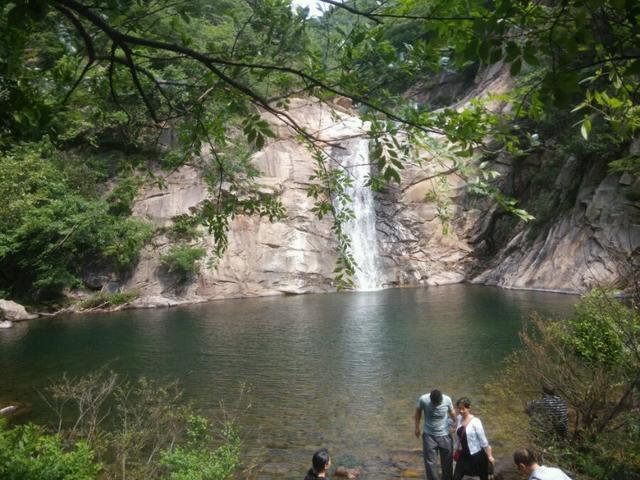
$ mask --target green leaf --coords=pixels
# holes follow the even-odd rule
[[[585,140],[588,140],[589,134],[591,130],[591,121],[589,117],[585,117],[582,123],[581,128],[580,130],[581,134]]]
[[[521,53],[520,47],[519,47],[515,42],[511,41],[507,43],[505,61],[509,63],[516,59]]]
[[[538,66],[540,63],[536,55],[536,51],[534,47],[529,43],[525,45],[523,51],[523,55],[524,61],[528,64],[532,66]]]
[[[483,41],[479,44],[478,51],[478,55],[483,62],[487,63],[487,61],[489,57],[489,45],[487,41]]]
[[[522,65],[521,58],[517,58],[511,65],[510,70],[510,75],[514,77],[518,75],[521,69]]]

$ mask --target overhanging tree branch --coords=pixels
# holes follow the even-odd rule
[[[126,56],[130,45],[135,45],[182,54],[196,61],[205,66],[223,81],[247,97],[253,102],[278,118],[282,119],[304,137],[313,141],[321,141],[308,133],[292,118],[286,113],[271,106],[268,101],[252,89],[226,74],[218,66],[228,66],[288,73],[328,92],[349,98],[375,111],[384,115],[391,120],[413,127],[425,133],[443,134],[443,131],[425,126],[402,117],[381,106],[375,104],[360,95],[349,93],[331,86],[315,77],[300,70],[286,66],[241,62],[213,57],[181,45],[133,36],[119,31],[110,26],[105,20],[90,9],[75,0],[60,0],[56,2],[72,10],[93,24],[122,48]],[[148,101],[144,95],[145,104],[150,107]],[[133,79],[135,69],[131,70]]]

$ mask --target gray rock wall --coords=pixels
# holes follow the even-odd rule
[[[625,287],[625,279],[630,277],[630,263],[640,252],[640,181],[625,174],[607,174],[606,162],[599,159],[580,162],[572,157],[565,160],[549,186],[533,195],[528,202],[532,211],[536,208],[535,202],[544,206],[541,217],[529,225],[520,222],[513,227],[507,236],[500,232],[501,227],[510,221],[503,216],[496,220],[497,211],[493,210],[484,215],[476,231],[474,246],[478,259],[478,267],[470,276],[470,281],[510,288],[552,290],[575,293],[587,291],[596,286]],[[535,166],[539,169],[549,168],[544,153]],[[524,184],[513,194],[522,196],[528,185]],[[487,240],[498,241],[497,249],[488,248]],[[507,178],[516,174],[510,167],[505,173]],[[532,176],[530,169],[519,175],[523,177]]]
[[[428,194],[439,188],[433,175],[448,166],[426,161],[421,165],[409,165],[402,173],[402,184],[375,194],[381,283],[385,286],[432,285],[470,281],[510,288],[531,288],[579,292],[595,284],[615,283],[620,275],[619,261],[640,247],[639,203],[628,198],[640,188],[638,179],[602,174],[602,166],[595,165],[583,175],[573,203],[567,207],[567,198],[550,196],[549,203],[563,201],[565,210],[542,228],[524,224],[504,215],[489,201],[468,198],[464,182],[456,176],[447,176],[448,232],[444,232],[438,204]],[[162,235],[144,250],[139,264],[122,288],[141,290],[142,296],[136,306],[168,305],[222,298],[329,291],[334,289],[332,282],[336,244],[329,219],[318,220],[312,212],[313,202],[306,193],[314,161],[309,151],[297,142],[292,133],[278,119],[268,118],[277,130],[278,139],[270,143],[252,159],[262,174],[258,181],[259,188],[278,195],[287,210],[287,219],[274,223],[255,217],[239,216],[231,224],[228,249],[223,258],[213,266],[211,256],[204,260],[201,274],[185,285],[179,285],[161,267],[159,257],[170,249],[170,242]],[[166,177],[166,188],[150,187],[143,191],[136,203],[134,214],[161,226],[169,225],[173,216],[185,213],[207,197],[208,192],[197,168],[186,166]],[[350,139],[362,134],[367,128],[354,114],[341,107],[333,111],[318,102],[293,100],[289,114],[300,124],[324,140],[349,147]],[[555,188],[560,192],[575,179],[578,169],[569,160],[556,178]],[[517,171],[507,160],[495,166],[503,171],[504,182],[517,182]],[[212,240],[206,233],[198,244],[212,251]],[[509,83],[498,78],[494,83],[505,89]]]

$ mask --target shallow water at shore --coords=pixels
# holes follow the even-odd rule
[[[220,301],[172,309],[127,311],[101,315],[86,315],[31,321],[0,332],[0,370],[2,377],[0,399],[31,403],[34,420],[43,421],[50,415],[36,393],[62,374],[81,375],[106,365],[119,373],[162,379],[179,378],[187,397],[210,415],[218,414],[220,399],[232,406],[243,382],[251,386],[251,407],[241,420],[249,433],[246,442],[249,459],[261,463],[253,477],[264,479],[301,479],[314,450],[323,445],[332,451],[335,464],[364,467],[363,479],[382,479],[421,467],[418,440],[413,437],[413,413],[417,396],[437,386],[453,398],[468,394],[482,412],[483,388],[504,357],[516,347],[523,320],[534,311],[554,317],[568,313],[578,297],[546,293],[504,290],[470,285],[455,285],[442,287]]]

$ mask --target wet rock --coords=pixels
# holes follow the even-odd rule
[[[495,480],[522,480],[523,478],[521,474],[517,470],[515,466],[511,457],[496,458],[496,463],[494,469],[494,476]]]
[[[18,407],[14,405],[10,405],[0,409],[0,415],[8,416],[16,411],[17,411]]]
[[[619,180],[619,184],[621,185],[628,186],[632,185],[634,182],[634,178],[628,172],[624,172],[621,176]]]
[[[131,302],[130,306],[133,308],[147,308],[170,307],[176,306],[182,303],[172,299],[160,296],[143,296],[138,298]]]
[[[25,307],[15,302],[7,300],[0,300],[0,320],[3,320],[13,322],[28,320],[37,318],[39,315],[30,314],[26,311]]]
[[[361,475],[362,471],[356,468],[348,468],[340,466],[335,469],[332,476],[339,478],[345,478],[351,480],[358,478]]]
[[[14,324],[10,321],[0,321],[0,329],[7,329],[12,327],[13,325]]]
[[[423,164],[408,164],[401,172],[401,183],[389,185],[375,196],[379,283],[384,286],[437,285],[469,281],[510,288],[545,289],[579,292],[593,285],[614,282],[620,275],[609,250],[619,252],[621,259],[640,247],[640,209],[627,199],[638,180],[610,174],[596,165],[576,184],[583,162],[569,156],[547,187],[555,191],[576,193],[573,207],[566,198],[545,194],[550,205],[560,198],[569,208],[536,232],[530,224],[508,228],[499,242],[496,238],[501,222],[510,217],[489,200],[468,197],[465,182],[456,176],[446,162],[430,162],[426,151]],[[336,240],[329,217],[318,220],[312,210],[315,202],[306,193],[316,164],[312,154],[296,140],[296,133],[272,115],[264,114],[280,137],[270,142],[251,159],[261,175],[255,178],[261,192],[276,195],[287,211],[287,218],[274,223],[257,217],[238,215],[230,224],[227,249],[222,259],[213,259],[214,239],[206,233],[193,244],[208,251],[199,275],[180,285],[163,273],[160,257],[171,249],[171,239],[160,235],[141,252],[140,261],[128,279],[116,285],[119,290],[139,290],[143,296],[132,305],[146,308],[217,299],[332,291],[336,256]],[[197,164],[180,168],[163,178],[166,187],[144,186],[133,208],[134,214],[160,227],[169,227],[175,215],[188,214],[210,195]],[[345,103],[334,110],[312,98],[292,100],[287,114],[311,133],[349,150],[368,128]],[[502,77],[499,65],[478,74],[475,90],[466,98],[502,91],[510,85],[508,75]],[[514,171],[519,163],[503,155],[493,168],[502,172],[504,191],[517,196],[528,187],[526,174],[520,179]],[[449,207],[444,212],[433,194],[442,178],[449,183],[444,196]],[[544,157],[525,159],[534,171],[545,170]],[[110,284],[96,277],[94,286]]]
[[[401,478],[424,478],[424,469],[407,468],[409,469],[402,470],[400,474]]]

